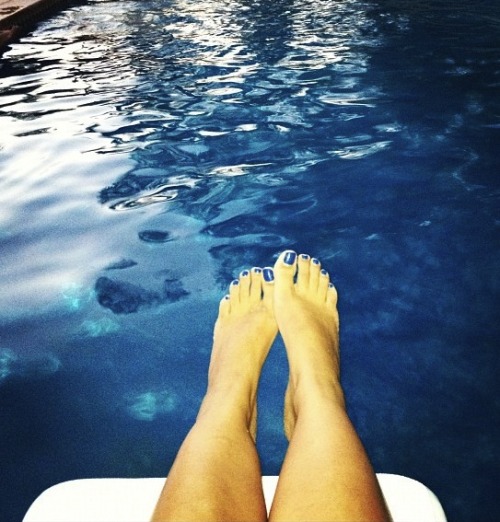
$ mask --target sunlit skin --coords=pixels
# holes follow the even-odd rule
[[[339,380],[339,321],[337,309],[337,292],[319,261],[308,256],[285,250],[278,258],[273,270],[269,268],[244,271],[230,286],[228,295],[221,301],[214,331],[213,349],[208,374],[208,387],[195,423],[181,446],[155,510],[152,521],[311,521],[360,520],[381,521],[390,519],[375,475],[360,441],[345,411],[344,395]],[[261,370],[278,330],[283,338],[289,362],[290,374],[285,400],[284,426],[289,444],[268,519],[264,501],[259,460],[256,449],[256,396]]]

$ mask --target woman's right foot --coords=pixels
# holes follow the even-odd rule
[[[344,407],[343,393],[339,381],[339,318],[337,308],[337,292],[330,282],[328,273],[322,269],[319,261],[305,254],[298,255],[292,251],[285,251],[279,256],[274,268],[275,279],[274,300],[275,317],[287,351],[290,371],[290,376],[285,399],[284,425],[286,437],[290,440],[296,423],[298,409],[308,401],[327,400],[338,401],[339,406]]]

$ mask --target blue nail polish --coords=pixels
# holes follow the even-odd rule
[[[287,265],[293,265],[295,261],[296,257],[296,253],[292,251],[288,251],[285,255],[283,262]]]
[[[324,276],[328,275],[328,273],[325,269],[321,269],[321,274]]]
[[[267,268],[267,267],[263,269],[263,277],[266,282],[272,282],[274,279],[274,273],[272,268]]]
[[[334,284],[333,283],[329,283],[329,288],[334,288]]]
[[[255,274],[260,274],[262,271],[262,269],[257,267],[253,269],[253,270]]]
[[[224,297],[224,301],[225,299],[226,301],[230,299],[230,296],[229,295],[225,295]]]
[[[249,271],[248,270],[244,270],[241,274],[242,277],[245,277],[249,275]]]
[[[313,264],[318,265],[320,264],[320,261],[318,259],[314,258],[313,257],[312,262]]]
[[[237,280],[233,280],[231,284],[235,286],[239,284],[239,280],[235,279]]]
[[[301,254],[301,257],[302,259],[307,261],[308,259],[309,261],[310,256],[307,254]]]

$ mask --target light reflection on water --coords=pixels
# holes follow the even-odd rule
[[[87,280],[83,266],[97,268],[99,256],[104,265],[117,247],[112,238],[102,243],[102,233],[108,236],[118,221],[95,207],[95,195],[101,187],[101,201],[114,210],[138,209],[155,204],[164,205],[174,199],[198,200],[200,189],[190,199],[189,192],[202,184],[203,190],[217,194],[221,179],[256,171],[268,187],[273,176],[279,181],[283,169],[294,174],[328,158],[327,154],[310,146],[291,152],[289,139],[279,139],[295,128],[311,129],[323,103],[367,106],[362,92],[354,91],[354,75],[365,70],[366,53],[355,49],[358,39],[366,46],[375,45],[373,36],[360,36],[370,26],[363,16],[342,5],[335,8],[334,31],[326,28],[322,38],[311,36],[311,23],[298,5],[290,12],[279,6],[270,14],[266,6],[246,6],[231,2],[202,5],[182,1],[173,8],[155,9],[139,21],[127,5],[113,6],[113,16],[105,3],[95,3],[91,9],[69,10],[65,18],[47,23],[49,30],[6,53],[11,60],[25,59],[27,70],[2,78],[2,120],[9,130],[2,143],[4,196],[9,202],[3,226],[13,240],[18,227],[34,239],[15,241],[15,255],[27,260],[25,266],[8,262],[10,286],[3,295],[6,303],[18,303],[18,308],[26,310],[30,286],[36,278],[44,296],[73,278]],[[316,95],[312,89],[339,72],[351,72],[351,86],[338,85],[348,91]],[[344,150],[333,148],[328,154],[359,157],[378,149],[378,142]],[[248,13],[254,9],[270,24],[266,31],[238,12]],[[262,61],[262,44],[270,53],[274,48],[281,52]],[[137,30],[135,43],[128,36],[125,25]],[[46,227],[44,234],[36,234],[40,223]],[[306,112],[301,100],[310,96]],[[154,168],[159,172],[144,176],[146,170]],[[325,4],[323,8],[328,16],[333,9]],[[29,216],[29,228],[20,215]],[[31,295],[33,308],[39,304]]]
[[[113,422],[152,423],[146,436],[161,442],[152,462],[163,462],[164,430],[153,421],[169,421],[186,430],[202,389],[214,313],[227,282],[246,266],[269,264],[280,249],[292,247],[321,257],[340,289],[346,385],[354,419],[378,467],[428,480],[455,515],[462,507],[455,492],[429,463],[440,459],[454,467],[462,442],[458,434],[464,410],[471,415],[473,448],[468,465],[474,470],[493,448],[493,436],[477,434],[490,414],[470,408],[474,398],[489,396],[494,378],[499,273],[493,252],[498,251],[498,185],[494,142],[498,128],[498,66],[489,37],[497,22],[478,8],[444,2],[384,3],[357,1],[182,1],[172,2],[95,2],[65,11],[8,51],[1,62],[0,97],[0,267],[3,279],[0,295],[0,385],[16,378],[68,373],[96,381],[94,414]],[[277,360],[263,381],[263,393],[274,410],[263,413],[262,447],[265,472],[277,473],[285,442],[275,441],[281,425],[278,389],[287,369],[279,354]],[[471,513],[484,503],[485,484],[468,500]],[[138,466],[133,472],[146,475],[164,473],[160,465]],[[109,454],[125,452],[100,434]],[[113,474],[124,470],[123,456],[114,462]],[[438,407],[437,393],[447,400],[447,412]],[[471,338],[478,349],[470,355]]]

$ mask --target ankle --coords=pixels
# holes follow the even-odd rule
[[[231,387],[216,385],[209,385],[207,392],[202,401],[197,418],[197,422],[208,422],[216,424],[231,422],[241,423],[249,427],[253,412],[255,408],[255,394],[247,391],[246,393],[235,387]]]
[[[294,392],[293,395],[293,403],[295,411],[298,412],[302,409],[316,408],[321,407],[339,407],[345,410],[345,400],[343,390],[338,378],[319,374],[312,374],[307,376],[301,376],[291,380]]]
[[[207,390],[203,401],[212,402],[216,404],[234,403],[243,404],[254,403],[256,398],[257,393],[258,383],[253,376],[248,375],[243,372],[233,374],[232,378],[219,378],[219,376],[212,376],[209,374]]]

